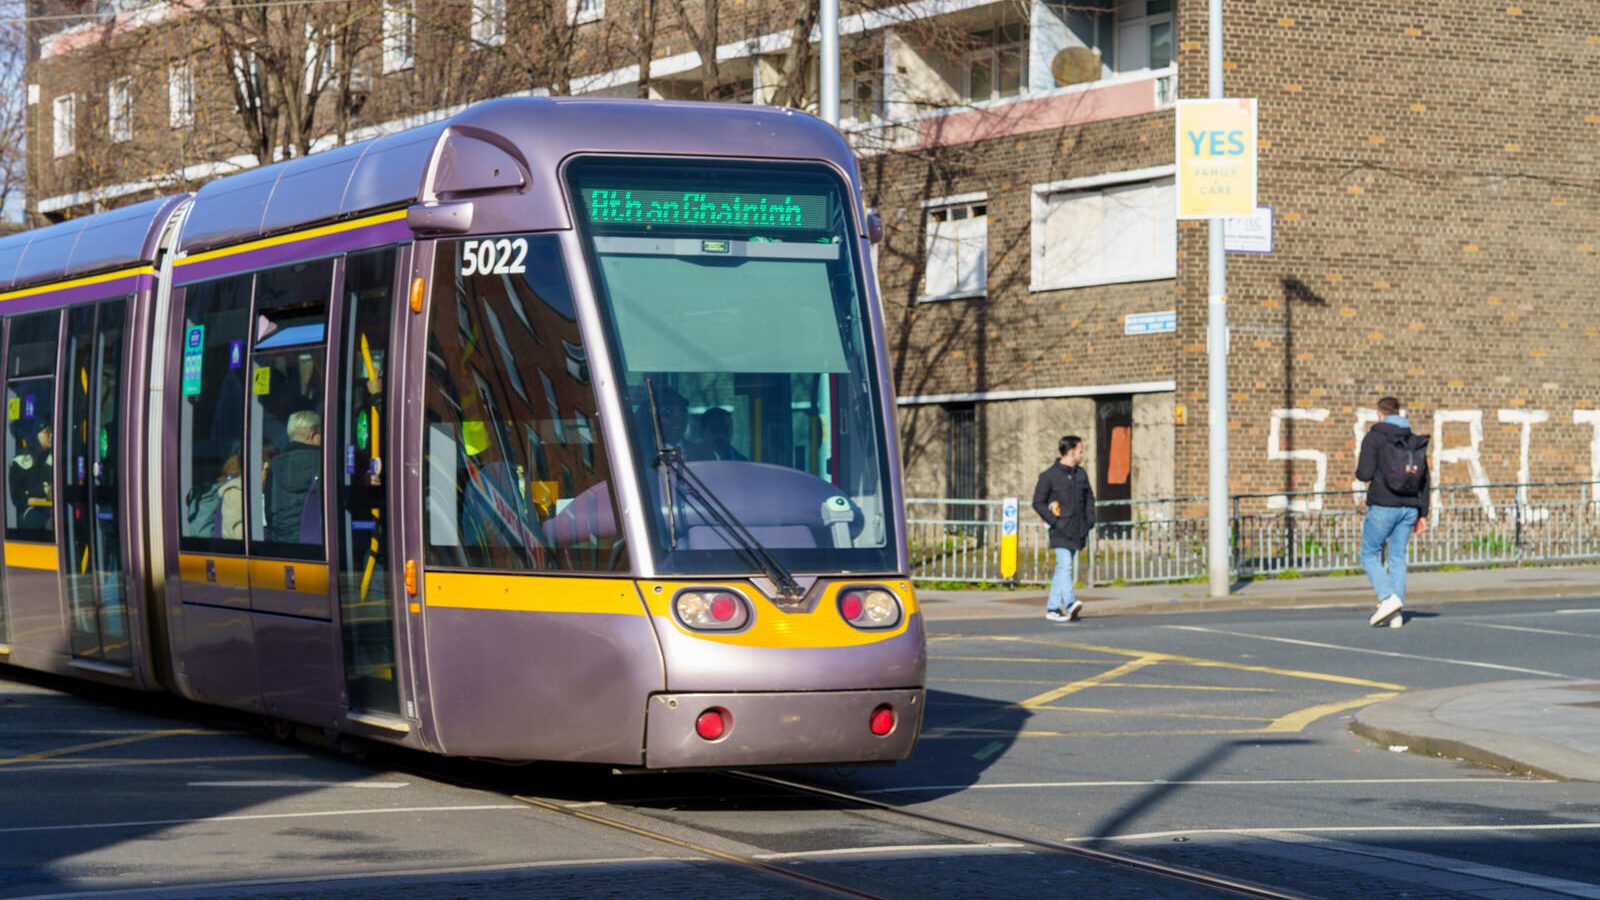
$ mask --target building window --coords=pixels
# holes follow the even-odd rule
[[[382,27],[382,67],[385,74],[412,68],[415,61],[415,17],[410,3],[391,0],[384,5]]]
[[[979,32],[971,35],[976,47],[968,56],[966,101],[975,103],[1017,95],[1023,90],[1026,52],[1024,29],[1021,24],[1011,24]]]
[[[1128,72],[1165,69],[1173,63],[1174,28],[1172,12],[1173,0],[1126,0],[1117,25],[1117,67],[1119,71]]]
[[[115,143],[131,141],[133,135],[131,93],[131,78],[125,77],[114,80],[108,88],[108,127],[110,140]]]
[[[307,22],[305,26],[305,77],[304,82],[307,91],[320,91],[331,85],[334,81],[335,68],[337,61],[337,47],[332,34],[326,33],[314,23]],[[252,56],[252,66],[256,62]]]
[[[169,123],[171,128],[184,128],[194,125],[194,86],[192,70],[189,64],[182,64],[171,67],[168,74]]]
[[[946,454],[945,495],[948,502],[946,514],[953,531],[966,531],[962,523],[980,523],[985,515],[978,505],[960,502],[978,499],[980,494],[978,425],[975,404],[968,402],[943,406],[946,417],[947,437]]]
[[[875,58],[855,59],[851,64],[849,79],[844,86],[841,99],[841,119],[863,122],[882,117],[883,113],[882,94],[883,75],[881,60]]]
[[[500,46],[505,42],[505,25],[506,9],[505,0],[472,0],[471,11],[471,35],[474,42],[485,45]]]
[[[1066,181],[1034,188],[1032,236],[1032,291],[1173,278],[1176,273],[1176,225],[1174,183],[1171,166]]]
[[[53,98],[53,148],[54,156],[59,158],[72,154],[75,149],[75,95],[68,94]]]
[[[604,16],[604,0],[568,0],[568,8],[569,20],[574,24],[582,24],[601,20]]]
[[[987,204],[985,195],[963,196],[926,201],[927,262],[922,300],[932,300],[982,296],[986,293],[987,275]]]

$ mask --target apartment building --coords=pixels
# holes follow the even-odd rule
[[[1271,252],[1229,254],[1231,488],[1276,508],[1334,502],[1282,493],[1350,488],[1355,448],[1381,394],[1399,395],[1432,445],[1438,482],[1483,486],[1474,495],[1488,508],[1512,500],[1505,481],[1600,481],[1600,329],[1593,320],[1600,211],[1600,6],[1469,1],[1428,8],[1402,4],[1225,0],[1227,94],[1260,100],[1260,205],[1272,208]],[[1197,0],[922,0],[844,6],[841,127],[859,149],[869,202],[888,226],[876,253],[899,401],[904,463],[911,495],[986,498],[1026,494],[1063,433],[1084,435],[1101,497],[1151,499],[1203,494],[1206,466],[1206,229],[1174,218],[1174,101],[1206,95],[1206,4]],[[204,3],[119,8],[39,37],[32,71],[29,209],[42,219],[62,218],[180,188],[269,159],[358,140],[437,117],[475,100],[510,94],[584,93],[815,106],[815,6],[754,0],[563,0],[537,5],[514,0],[345,0],[282,7],[254,20]]]

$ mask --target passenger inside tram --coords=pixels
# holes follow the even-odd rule
[[[33,434],[27,436],[12,462],[9,478],[10,496],[15,507],[19,528],[33,530],[48,528],[53,504],[52,463],[53,430],[48,422],[38,421],[33,423]]]
[[[732,444],[733,418],[730,411],[720,406],[713,406],[701,413],[698,419],[699,440],[691,443],[687,455],[690,460],[723,460],[746,461],[747,457]]]
[[[288,446],[269,461],[266,477],[267,512],[266,521],[266,538],[274,542],[314,544],[320,542],[320,519],[316,523],[319,535],[308,540],[302,536],[303,526],[308,524],[305,507],[321,477],[322,451],[321,417],[313,410],[301,410],[289,415],[286,427]]]

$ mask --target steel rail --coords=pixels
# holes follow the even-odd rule
[[[756,870],[771,875],[799,882],[833,894],[866,900],[884,900],[878,896],[750,857],[727,852],[578,809],[567,807],[536,797],[512,794],[512,799],[549,811],[595,824],[604,826]]]
[[[730,777],[781,788],[803,794],[851,803],[919,821],[975,833],[1053,852],[1123,867],[1197,885],[1231,892],[1242,896],[1275,900],[1307,900],[1307,896],[1185,867],[1151,861],[1120,853],[1051,841],[922,812],[907,810],[882,801],[862,797],[845,792],[755,772],[735,770],[725,773]]]

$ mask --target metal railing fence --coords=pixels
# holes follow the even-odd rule
[[[1450,486],[1433,489],[1429,529],[1409,542],[1408,561],[1415,568],[1554,564],[1600,559],[1600,504],[1595,483],[1574,481]],[[1364,490],[1235,495],[1230,498],[1230,570],[1236,578],[1359,571]],[[1046,528],[1020,497],[1016,577],[1004,580],[1000,574],[1001,500],[918,499],[907,500],[907,520],[913,578],[930,581],[1048,583],[1054,566]],[[1180,497],[1155,500],[1103,501],[1097,504],[1098,522],[1080,559],[1079,578],[1090,586],[1204,579],[1207,573],[1205,497]]]

